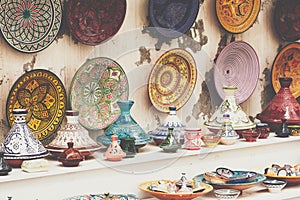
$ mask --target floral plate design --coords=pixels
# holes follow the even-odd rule
[[[73,37],[78,41],[84,44],[94,46],[104,42],[109,39],[117,33],[121,26],[124,20],[126,12],[126,0],[73,0],[68,2],[67,11],[67,20],[70,31]]]
[[[173,49],[164,53],[156,62],[150,74],[149,82],[148,87],[149,96],[152,103],[156,109],[162,112],[169,112],[169,107],[174,106],[179,109],[188,101],[191,96],[195,86],[197,77],[197,73],[196,64],[191,54],[187,51],[183,49]]]
[[[300,95],[300,43],[291,43],[287,45],[279,52],[274,61],[272,69],[272,84],[275,91],[277,93],[281,87],[280,85],[279,78],[284,77],[288,77],[292,78],[292,82],[290,86],[291,93],[292,93],[295,98],[299,97]]]
[[[57,35],[61,24],[62,18],[62,10],[60,0],[40,0],[36,1],[16,0],[1,0],[0,5],[0,27],[2,34],[7,42],[14,48],[19,51],[29,53],[41,51],[47,47],[53,42]]]
[[[241,33],[245,31],[251,27],[255,21],[259,13],[260,9],[261,0],[216,0],[216,9],[217,17],[222,27],[229,32],[234,33]]]
[[[109,199],[126,200],[138,200],[140,199],[135,196],[137,195],[131,194],[110,194],[106,193],[108,194],[94,194],[80,195],[64,199],[62,200],[104,200]]]
[[[36,69],[25,73],[15,82],[10,91],[7,99],[6,112],[8,122],[11,127],[14,123],[13,109],[27,109],[28,113],[26,117],[26,123],[36,137],[45,145],[52,141],[64,118],[66,106],[66,91],[62,82],[55,74],[47,70],[41,69]]]
[[[90,130],[99,130],[107,127],[117,119],[120,114],[120,109],[117,103],[118,100],[127,100],[129,87],[126,75],[121,66],[116,62],[108,58],[99,57],[88,60],[78,69],[72,80],[70,88],[70,96],[69,94],[71,109],[79,111],[79,123],[86,128]]]

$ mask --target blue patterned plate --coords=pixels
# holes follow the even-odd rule
[[[85,195],[80,195],[64,199],[65,200],[104,200],[109,199],[126,200],[140,200],[133,194],[100,194],[89,194]]]

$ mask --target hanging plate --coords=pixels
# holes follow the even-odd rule
[[[79,110],[79,122],[86,128],[92,130],[99,130],[107,127],[117,119],[120,114],[120,109],[117,103],[118,100],[128,100],[129,88],[128,81],[125,73],[120,65],[116,62],[108,58],[98,57],[86,61],[78,70],[72,80],[70,88],[70,102],[72,109]]]
[[[260,68],[258,57],[254,49],[247,43],[243,41],[236,41],[229,44],[222,50],[217,59],[214,69],[214,80],[216,89],[220,97],[224,100],[225,96],[223,88],[225,86],[234,86],[238,88],[235,94],[235,97],[238,104],[242,103],[248,99],[252,94],[256,87],[258,80],[259,76]]]
[[[6,110],[7,119],[11,127],[14,124],[13,109],[27,109],[28,113],[26,117],[26,123],[38,139],[45,145],[51,142],[54,138],[58,129],[59,129],[65,115],[66,103],[66,92],[63,84],[55,74],[47,70],[37,69],[25,73],[16,81],[10,91],[7,99]]]
[[[46,48],[52,43],[56,36],[59,30],[61,24],[62,14],[62,10],[60,0],[46,0],[42,1],[22,0],[1,0],[0,7],[0,28],[3,35],[6,41],[14,48],[22,52],[31,53],[40,51]]]
[[[293,79],[291,84],[289,88],[290,88],[291,92],[295,98],[299,97],[300,95],[300,43],[291,43],[286,46],[280,51],[276,57],[272,67],[272,84],[275,91],[277,93],[281,87],[280,85],[279,78],[282,77],[289,77]]]
[[[187,51],[183,49],[172,49],[161,56],[156,62],[150,74],[149,82],[148,87],[149,96],[152,103],[157,110],[164,112],[169,112],[169,106],[175,106],[178,110],[188,101],[194,89],[196,83],[197,75],[196,63],[195,62],[192,55]]]
[[[73,0],[68,2],[67,11],[67,19],[69,28],[72,35],[76,40],[84,44],[94,46],[106,41],[115,35],[119,30],[124,20],[126,12],[126,0]]]
[[[241,33],[245,31],[251,27],[255,21],[259,13],[260,8],[261,0],[216,0],[216,9],[217,17],[219,21],[223,28],[229,32],[234,33]]]

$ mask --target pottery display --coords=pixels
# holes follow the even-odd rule
[[[56,136],[52,142],[48,145],[46,145],[46,147],[51,154],[58,157],[62,154],[64,150],[68,149],[67,142],[73,142],[73,148],[77,150],[81,153],[82,156],[88,156],[92,154],[94,152],[100,149],[100,145],[95,142],[89,135],[89,132],[78,122],[79,112],[79,111],[72,110],[68,110],[67,109],[66,114],[67,123],[58,131]]]
[[[300,106],[299,104],[292,94],[289,88],[290,85],[292,81],[292,78],[286,77],[288,78],[279,78],[280,83],[281,87],[277,94],[275,95],[271,101],[262,112],[257,115],[256,118],[260,120],[261,122],[268,123],[272,132],[274,132],[279,129],[282,123],[281,119],[285,118],[288,125],[292,124],[293,125],[300,125]]]
[[[64,200],[114,200],[112,199],[121,200],[141,200],[134,194],[117,194],[106,193],[102,194],[88,194],[78,195],[70,197],[63,199]]]
[[[238,140],[239,136],[235,131],[232,126],[231,120],[230,119],[230,115],[228,114],[224,114],[223,117],[223,124],[222,128],[218,131],[218,134],[221,138],[220,142],[221,144],[230,145],[234,144],[237,140]]]
[[[3,176],[8,175],[9,172],[13,170],[12,169],[10,165],[8,164],[4,158],[4,152],[2,151],[0,151],[0,176]]]
[[[125,158],[134,157],[136,153],[135,142],[135,138],[131,137],[127,137],[129,138],[121,138],[120,141],[120,146],[122,149],[126,154]]]
[[[201,129],[199,128],[185,128],[184,131],[184,141],[183,148],[189,150],[199,150],[201,145]]]
[[[27,160],[41,158],[45,157],[49,154],[42,144],[35,136],[27,125],[26,122],[27,109],[13,109],[13,113],[15,120],[14,124],[5,138],[2,144],[2,149],[4,153],[4,158],[9,165],[16,167],[20,167],[23,161],[23,160]]]
[[[174,129],[172,128],[168,128],[168,134],[167,136],[160,145],[160,149],[161,148],[164,150],[162,151],[174,153],[179,149],[181,148],[181,145],[177,140],[174,135]]]
[[[214,132],[216,132],[220,129],[222,128],[224,120],[223,117],[224,114],[229,114],[233,129],[239,133],[242,130],[253,128],[255,127],[255,124],[253,123],[242,109],[240,105],[238,105],[235,99],[234,94],[237,89],[237,87],[231,87],[227,86],[223,88],[225,94],[225,98],[221,104],[208,121],[207,121],[203,124],[210,130]]]
[[[108,129],[106,129],[103,135],[97,137],[97,141],[101,143],[106,146],[110,146],[111,142],[112,135],[117,135],[119,140],[122,138],[133,137],[135,138],[135,145],[137,149],[144,146],[152,140],[139,125],[133,118],[130,113],[130,110],[134,103],[134,101],[130,100],[126,100],[124,101],[117,101],[117,103],[121,110],[121,113],[117,120],[110,125]]]
[[[61,156],[61,157],[58,158],[58,161],[62,162],[63,166],[68,167],[77,167],[81,161],[82,161],[84,157],[81,155],[79,151],[73,148],[74,143],[72,142],[67,142],[68,148],[64,150]]]
[[[123,157],[127,156],[125,155],[127,154],[123,151],[118,142],[118,136],[116,135],[112,135],[111,137],[112,141],[110,145],[108,147],[106,151],[103,155],[107,160],[112,161],[121,161]]]
[[[156,144],[156,145],[160,145],[163,140],[165,139],[168,134],[168,128],[173,128],[174,130],[174,134],[175,136],[180,142],[182,145],[184,142],[184,129],[186,126],[184,125],[176,114],[176,107],[174,106],[170,106],[169,109],[169,113],[168,115],[162,124],[154,130],[153,131],[149,131],[148,134],[153,140]]]

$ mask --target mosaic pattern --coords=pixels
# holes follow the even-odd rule
[[[125,200],[140,200],[133,194],[124,195],[122,194],[88,194],[86,195],[80,195],[64,199],[65,200],[104,200],[108,199]]]
[[[60,126],[64,117],[66,106],[66,92],[62,83],[58,77],[50,71],[39,69],[28,72],[21,76],[14,84],[9,94],[7,101],[6,112],[8,121],[11,127],[14,123],[14,117],[12,113],[13,109],[27,109],[28,113],[26,117],[26,123],[35,135],[44,145],[49,143],[54,137],[56,132]]]
[[[118,100],[127,100],[128,96],[128,81],[125,73],[120,65],[114,61],[108,58],[99,57],[87,61],[80,67],[73,78],[70,89],[70,102],[72,109],[79,110],[79,122],[86,128],[92,130],[99,130],[107,127],[117,119],[120,113],[120,109],[117,103]]]
[[[169,107],[174,106],[179,109],[188,101],[194,89],[196,83],[197,75],[196,64],[191,54],[185,50],[181,49],[173,49],[163,54],[156,62],[150,74],[149,83],[148,87],[150,100],[156,109],[163,112],[169,112]]]
[[[22,52],[31,53],[40,51],[44,49],[52,43],[56,36],[59,30],[62,16],[62,12],[60,0],[1,0],[0,7],[0,27],[3,35],[7,42],[14,48]]]
[[[258,15],[260,8],[261,0],[216,0],[216,11],[218,19],[223,28],[228,31],[234,33],[240,33],[245,31],[251,27],[255,21]]]

